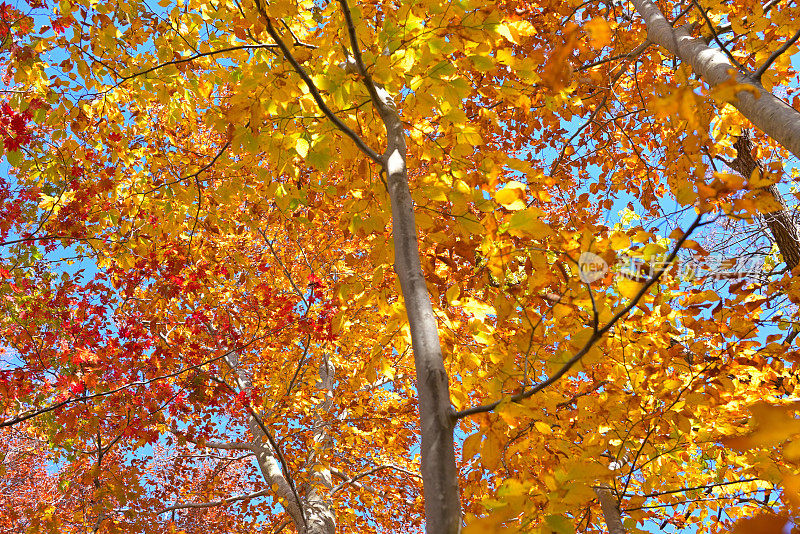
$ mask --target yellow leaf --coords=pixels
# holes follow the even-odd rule
[[[755,198],[755,204],[759,212],[764,213],[772,213],[783,210],[784,208],[780,201],[770,192],[762,189]]]
[[[795,460],[800,459],[800,440],[795,440],[786,444],[783,448],[783,453],[784,457],[788,460]]]
[[[542,421],[537,421],[533,424],[537,430],[538,431],[543,434],[550,434],[552,430],[550,426]]]
[[[480,72],[487,72],[493,70],[495,67],[494,63],[490,57],[481,55],[473,55],[469,57],[476,69]]]
[[[518,211],[512,215],[505,229],[513,236],[520,237],[530,237],[536,239],[552,236],[554,233],[550,227],[539,219],[540,211],[535,208],[530,208],[520,211]]]
[[[570,519],[562,515],[550,515],[545,518],[548,525],[552,530],[558,534],[574,534],[575,530],[574,525]]]
[[[739,92],[750,92],[756,98],[760,98],[761,95],[759,89],[750,84],[746,84],[738,83],[735,76],[731,76],[728,80],[713,87],[709,94],[718,102],[723,103],[737,103]]]
[[[296,150],[299,155],[304,158],[307,156],[310,146],[309,142],[303,138],[298,138],[295,147]]]
[[[744,436],[730,438],[724,441],[727,446],[737,450],[744,450],[762,447],[770,447],[780,444],[793,435],[800,433],[800,419],[795,418],[793,413],[797,408],[796,404],[785,406],[775,406],[761,402],[749,407],[756,426],[754,431]]]
[[[626,298],[631,299],[635,298],[638,293],[644,284],[631,280],[627,278],[621,277],[617,283],[617,288],[619,292],[622,296]]]
[[[631,243],[630,238],[625,234],[621,232],[616,232],[610,236],[610,240],[611,248],[617,250],[631,248]]]
[[[500,441],[496,434],[491,431],[486,437],[482,444],[481,453],[481,459],[483,464],[486,468],[493,469],[499,465],[501,453],[501,446]]]
[[[510,428],[516,428],[519,424],[519,420],[527,418],[531,412],[520,404],[513,402],[503,402],[498,408],[497,413]]]
[[[478,453],[481,442],[482,437],[482,433],[476,432],[465,439],[462,446],[462,460],[466,461],[474,457]]]
[[[590,33],[590,45],[597,50],[600,50],[611,42],[612,30],[607,21],[601,18],[594,18],[585,25],[585,29]]]
[[[677,188],[675,195],[676,201],[682,205],[686,205],[693,204],[697,198],[697,194],[691,184],[687,184]]]
[[[460,293],[460,288],[458,284],[454,284],[448,288],[445,294],[446,301],[450,304],[456,303]]]
[[[516,181],[511,181],[501,189],[495,193],[495,200],[505,208],[513,211],[525,209],[526,205],[524,201],[526,185]]]
[[[496,30],[498,34],[502,35],[504,37],[511,42],[515,44],[519,44],[507,24],[499,24]]]
[[[467,312],[472,314],[476,319],[483,320],[488,314],[495,314],[495,310],[493,307],[476,300],[470,298],[463,301],[462,302],[463,309]]]

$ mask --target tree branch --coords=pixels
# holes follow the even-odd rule
[[[619,503],[610,486],[606,484],[602,484],[593,488],[596,495],[597,495],[608,530],[609,534],[625,534],[625,530],[621,518]]]
[[[421,475],[397,466],[387,464],[385,465],[381,465],[349,478],[338,470],[334,472],[339,478],[344,478],[344,481],[333,489],[331,493],[335,493],[339,491],[344,487],[348,485],[353,484],[360,479],[386,469],[390,469],[399,471],[413,477],[422,478]]]
[[[673,28],[653,0],[632,0],[633,5],[646,23],[648,39],[668,50],[683,61],[691,64],[694,71],[712,87],[731,80],[731,69],[736,69],[722,51],[710,47],[701,39],[692,37],[685,27]],[[758,80],[744,74],[740,73],[734,76],[735,81],[747,87],[736,94],[736,100],[730,103],[756,126],[800,159],[800,112],[762,87]]]
[[[225,358],[235,351],[245,348],[256,341],[262,338],[256,338],[244,345],[226,353],[171,373],[145,380],[128,383],[124,385],[105,392],[77,397],[71,397],[52,405],[15,416],[0,422],[0,428],[10,426],[58,409],[69,404],[103,397],[114,394],[132,387],[147,385],[154,382],[175,377],[190,371],[199,369],[206,365],[210,364]]]
[[[157,515],[179,509],[202,508],[221,506],[244,500],[250,500],[254,498],[270,495],[271,490],[260,490],[262,491],[254,492],[249,494],[230,497],[216,501],[204,503],[189,503],[177,504],[166,507],[156,512]]]
[[[761,79],[766,70],[790,47],[800,38],[800,30],[798,30],[786,43],[774,51],[764,63],[757,70],[753,72],[752,77],[760,82]]]
[[[277,45],[265,44],[260,44],[256,45],[242,45],[229,47],[196,54],[188,57],[172,60],[159,64],[141,71],[134,74],[125,76],[119,75],[123,82],[149,73],[171,65],[176,65],[196,60],[202,58],[240,50],[265,49],[274,49]]]
[[[726,55],[733,65],[734,64],[741,72],[745,72],[744,68],[721,41],[707,13],[700,4],[698,0],[692,0],[693,3],[701,13],[703,18],[712,34],[713,38],[720,48]]]
[[[637,57],[643,53],[647,48],[653,44],[648,40],[646,40],[632,50],[626,53],[597,60],[586,64],[575,69],[576,72],[581,72],[602,64],[621,59],[629,59]]]
[[[345,124],[333,112],[327,105],[318,89],[312,80],[282,40],[280,35],[274,27],[271,19],[265,11],[263,5],[260,0],[256,0],[256,5],[261,16],[265,19],[266,29],[270,36],[280,49],[285,59],[290,63],[293,68],[305,83],[310,93],[320,109],[327,118],[333,122],[335,126],[354,142],[359,149],[371,159],[377,163],[382,163],[380,155],[367,145],[358,134]]]
[[[378,108],[379,112],[383,109],[385,104],[379,96],[375,85],[370,76],[363,61],[363,57],[361,53],[353,20],[351,11],[346,0],[339,0],[340,5],[346,22],[351,47],[356,67],[359,74],[363,77],[367,90],[374,105]]]
[[[616,314],[601,328],[595,330],[582,349],[572,357],[555,373],[545,380],[526,391],[519,393],[507,399],[511,402],[517,402],[527,398],[544,389],[555,382],[564,375],[585,356],[598,340],[613,327],[615,323],[628,314],[638,303],[641,299],[668,269],[687,239],[701,224],[702,214],[700,214],[680,238],[660,269],[646,282],[624,308]],[[480,413],[484,413],[492,411],[499,406],[504,399],[492,403],[463,410],[455,413],[453,417],[457,420]]]
[[[253,447],[252,443],[237,442],[227,443],[211,441],[199,441],[185,436],[181,436],[187,441],[201,447],[205,447],[223,450],[240,450],[253,451]]]

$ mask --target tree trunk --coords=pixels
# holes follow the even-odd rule
[[[609,534],[626,534],[623,526],[618,502],[611,488],[605,484],[594,487],[595,493],[598,497]]]
[[[395,270],[400,283],[410,327],[417,379],[421,425],[421,440],[422,472],[425,501],[426,531],[430,534],[457,534],[461,529],[460,501],[454,446],[454,419],[450,402],[448,378],[443,362],[443,357],[438,332],[438,326],[421,266],[413,209],[406,168],[406,147],[402,123],[390,97],[384,90],[378,89],[382,104],[380,111],[388,133],[388,147],[383,157],[391,203],[395,252]]]
[[[772,235],[774,241],[778,247],[788,268],[792,271],[800,262],[800,234],[792,216],[775,185],[764,188],[781,207],[780,209],[764,214],[764,220]],[[763,172],[763,166],[760,161],[756,160],[752,153],[753,147],[749,132],[745,130],[733,146],[737,151],[737,156],[731,163],[731,168],[748,180],[757,169],[759,173]]]
[[[255,412],[248,415],[248,426],[253,437],[252,448],[258,465],[267,486],[272,488],[291,520],[297,532],[304,534],[335,534],[336,527],[334,514],[329,504],[319,493],[316,486],[308,486],[305,500],[300,496],[281,463],[281,457],[273,447],[273,443]],[[224,358],[229,367],[234,371],[237,385],[241,391],[248,391],[252,386],[251,380],[238,366],[239,354],[232,352]],[[333,373],[333,366],[326,360],[320,370],[320,383],[322,388],[327,389],[326,402],[319,408],[323,409],[330,404]],[[327,487],[331,488],[329,471],[325,470],[312,476],[312,484],[324,486],[327,478]]]
[[[256,0],[256,5],[264,20],[268,32],[287,60],[304,81],[321,111],[337,128],[354,141],[359,149],[381,166],[386,175],[391,205],[395,260],[394,269],[399,281],[410,327],[416,372],[421,432],[421,467],[425,504],[426,531],[430,534],[457,534],[461,528],[461,512],[454,444],[454,428],[456,421],[450,401],[448,377],[444,365],[437,323],[421,266],[412,200],[407,177],[407,154],[404,127],[393,99],[385,89],[372,81],[361,56],[360,45],[347,0],[339,0],[346,23],[352,55],[343,66],[345,71],[360,74],[375,109],[379,114],[386,129],[387,145],[383,155],[378,155],[360,136],[341,121],[325,103],[319,90],[281,38],[260,0]]]
[[[737,69],[721,50],[709,47],[703,39],[692,37],[686,27],[673,28],[656,5],[650,0],[632,0],[634,7],[644,20],[646,24],[650,41],[668,50],[681,60],[690,64],[696,73],[712,87],[731,79],[731,69],[735,73]],[[800,159],[800,113],[765,89],[758,80],[738,72],[735,76],[738,83],[748,86],[749,90],[740,91],[736,94],[737,100],[731,103],[756,126]]]
[[[387,178],[387,187],[391,204],[395,258],[394,269],[399,280],[410,328],[415,365],[421,428],[421,470],[425,503],[426,532],[430,534],[457,534],[461,529],[461,512],[454,444],[454,428],[456,421],[450,400],[448,376],[444,366],[442,350],[438,334],[438,322],[434,313],[421,265],[413,205],[407,174],[407,148],[403,123],[392,96],[381,86],[373,82],[363,62],[348,0],[339,0],[345,17],[353,56],[346,69],[355,71],[361,76],[370,96],[373,106],[379,114],[385,127],[387,140],[386,149],[379,159]]]
[[[334,366],[329,357],[326,353],[320,366],[318,388],[325,393],[325,399],[315,410],[315,421],[317,429],[314,433],[315,448],[311,451],[305,467],[310,479],[303,487],[307,503],[308,530],[309,534],[335,534],[336,528],[336,519],[327,496],[333,487],[330,469],[323,454],[330,452],[333,445],[333,441],[323,416],[330,412],[333,402]]]

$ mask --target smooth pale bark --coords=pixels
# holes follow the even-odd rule
[[[411,194],[409,189],[406,165],[406,146],[402,123],[391,98],[383,89],[377,88],[378,110],[386,127],[388,140],[387,149],[383,157],[393,217],[393,234],[395,250],[395,270],[400,283],[410,327],[417,379],[421,425],[421,467],[425,501],[426,531],[430,534],[454,534],[460,531],[461,521],[460,502],[454,446],[454,422],[449,393],[448,376],[444,367],[443,358],[438,332],[438,322],[433,310],[421,265]]]
[[[800,113],[765,89],[758,80],[737,72],[736,68],[722,51],[708,46],[703,39],[692,37],[686,27],[673,28],[656,5],[651,0],[632,0],[634,7],[644,20],[648,31],[648,40],[668,50],[681,60],[690,64],[695,72],[712,86],[731,80],[731,68],[735,74],[737,82],[748,86],[752,91],[739,91],[736,95],[737,101],[732,103],[744,116],[765,133],[800,159]]]
[[[306,496],[306,504],[309,534],[334,534],[336,530],[336,518],[333,512],[330,501],[326,498],[331,494],[333,487],[331,472],[321,456],[326,452],[330,451],[333,445],[333,440],[325,423],[323,415],[329,413],[333,403],[334,367],[328,355],[324,355],[319,371],[319,379],[317,386],[325,395],[324,400],[315,410],[315,423],[317,429],[314,433],[315,448],[310,453],[305,466],[309,476],[309,482],[303,485],[303,492]]]
[[[461,508],[454,445],[454,428],[456,420],[450,400],[448,376],[444,367],[443,356],[438,331],[438,322],[434,313],[421,265],[412,199],[407,176],[407,148],[403,123],[392,97],[384,88],[372,81],[363,62],[350,9],[346,0],[339,0],[346,22],[353,55],[352,64],[345,67],[355,69],[362,78],[371,98],[374,107],[379,114],[386,129],[387,145],[380,161],[387,178],[387,186],[391,204],[395,259],[394,268],[400,284],[410,328],[415,365],[421,428],[421,468],[425,505],[426,533],[431,534],[457,534],[461,529]]]
[[[603,484],[594,488],[595,493],[598,497],[609,534],[626,534],[622,523],[621,514],[619,509],[618,502],[611,488],[607,485]]]
[[[275,452],[270,445],[267,437],[253,414],[248,415],[248,425],[253,438],[252,449],[255,454],[258,466],[267,485],[271,487],[299,532],[304,532],[306,522],[303,514],[302,505],[295,495],[289,482],[284,474]],[[246,391],[253,387],[250,378],[238,368],[239,356],[236,352],[232,352],[225,357],[226,362],[233,371],[239,390]]]
[[[430,534],[457,534],[461,528],[461,512],[454,444],[454,428],[456,421],[450,401],[448,377],[444,365],[438,330],[438,322],[434,313],[421,265],[412,200],[408,183],[405,133],[401,119],[392,97],[381,87],[372,81],[363,62],[351,12],[347,0],[339,0],[346,23],[351,49],[353,55],[343,67],[347,71],[356,72],[362,77],[375,109],[379,113],[387,133],[387,146],[383,154],[379,155],[354,131],[341,121],[326,104],[319,90],[289,49],[277,31],[260,0],[256,0],[256,5],[265,22],[267,31],[285,58],[305,83],[311,95],[325,116],[341,131],[351,139],[362,152],[381,166],[386,176],[391,205],[395,260],[394,268],[400,283],[410,327],[415,365],[421,426],[421,470],[424,490],[426,531]]]
[[[319,492],[318,486],[332,488],[330,473],[326,468],[312,474],[311,484],[304,486],[305,499],[296,492],[282,466],[277,453],[272,446],[271,441],[254,413],[248,415],[248,425],[254,440],[249,448],[255,453],[258,466],[267,485],[272,488],[289,516],[297,532],[304,534],[335,534],[336,530],[335,516],[328,501]],[[329,409],[332,402],[333,365],[326,359],[320,369],[320,379],[319,386],[326,391],[326,398],[320,409]],[[239,354],[232,352],[225,357],[226,363],[234,372],[237,385],[241,391],[248,391],[252,386],[251,380],[238,366]],[[321,430],[314,437],[323,440],[329,439],[325,430]],[[313,456],[309,463],[314,464]]]

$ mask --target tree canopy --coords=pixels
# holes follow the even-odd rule
[[[671,531],[777,533],[797,522],[800,502],[800,420],[797,394],[800,237],[794,216],[800,147],[799,5],[787,0],[677,1],[267,0],[159,1],[31,0],[0,4],[0,137],[7,175],[0,183],[0,297],[0,393],[0,525],[4,532],[299,532],[541,533]]]

